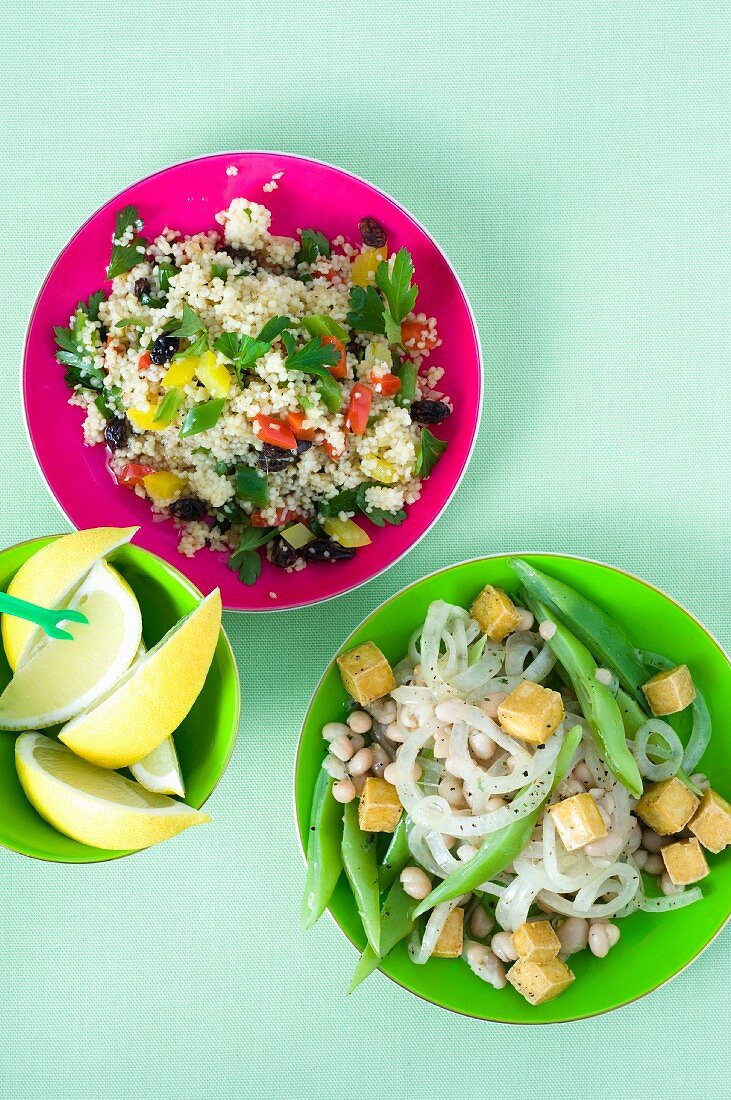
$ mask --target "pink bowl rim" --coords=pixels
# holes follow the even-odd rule
[[[25,331],[20,360],[20,388],[22,399],[23,420],[34,461],[49,494],[63,516],[73,529],[79,530],[54,491],[38,456],[28,416],[26,382],[29,337],[42,296],[66,250],[96,216],[123,196],[131,187],[150,181],[174,169],[216,157],[257,155],[280,156],[324,167],[354,179],[390,202],[421,231],[443,258],[460,292],[474,335],[479,375],[478,400],[472,437],[451,491],[422,532],[397,556],[357,583],[342,587],[328,595],[305,598],[295,604],[256,608],[224,607],[226,612],[248,614],[285,613],[324,603],[356,591],[380,577],[400,562],[428,535],[453,501],[473,456],[480,430],[484,405],[484,358],[478,325],[472,305],[463,283],[450,258],[431,232],[404,206],[384,190],[356,173],[324,160],[302,154],[269,149],[250,149],[242,150],[221,149],[168,164],[128,184],[102,203],[91,212],[58,252],[39,288],[31,309]]]

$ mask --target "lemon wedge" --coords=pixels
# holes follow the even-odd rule
[[[65,623],[73,640],[41,639],[0,696],[0,729],[23,730],[43,728],[67,721],[84,710],[109,691],[131,665],[140,644],[142,625],[139,605],[130,587],[116,571],[103,560],[93,567],[69,604],[87,616],[88,624]]]
[[[73,593],[95,563],[130,541],[139,528],[102,527],[73,533],[58,539],[39,550],[18,570],[7,590],[10,595],[50,608],[65,607]],[[43,633],[35,624],[7,615],[3,615],[1,624],[3,644],[9,665],[13,671],[21,665]]]
[[[78,758],[64,746],[37,732],[27,732],[18,737],[15,748],[15,758],[18,777],[28,799],[42,817],[60,832],[83,843],[103,849],[124,850],[145,848],[170,838],[190,826],[210,821],[209,816],[163,795],[151,793],[136,783],[114,772],[106,771]]]
[[[172,738],[168,737],[150,753],[140,761],[130,765],[130,770],[135,779],[148,791],[163,794],[185,797],[185,790],[176,750]]]
[[[201,691],[214,655],[221,624],[221,601],[219,589],[215,589],[192,612],[173,627],[156,646],[143,656],[101,700],[64,726],[59,735],[60,740],[79,756],[99,766],[114,769],[129,766],[143,759],[172,734],[188,713]]]

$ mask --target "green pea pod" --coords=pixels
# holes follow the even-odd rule
[[[417,907],[414,912],[415,919],[437,905],[471,891],[498,874],[515,859],[526,846],[548,798],[546,798],[531,813],[488,835],[476,855],[442,881]],[[581,726],[576,725],[567,733],[558,755],[550,794],[567,775],[582,736]]]
[[[395,881],[384,900],[380,916],[380,932],[381,954],[376,953],[371,946],[367,945],[357,965],[348,989],[349,994],[369,976],[396,945],[409,935],[414,925],[414,909],[417,902],[405,893],[400,881]]]
[[[638,657],[632,644],[618,624],[600,608],[584,596],[566,584],[539,571],[522,559],[511,559],[510,564],[520,579],[528,595],[548,609],[553,621],[557,617],[586,646],[597,661],[612,671],[629,694],[640,704],[645,702],[641,687],[648,679],[645,667]]]
[[[314,925],[328,904],[342,869],[341,842],[343,825],[341,807],[332,794],[333,779],[321,768],[316,784],[312,804],[307,854],[308,861],[306,882],[301,913],[301,923],[304,931]]]
[[[562,623],[554,621],[557,630],[547,642],[567,674],[608,766],[617,779],[626,787],[633,796],[639,798],[643,792],[643,783],[637,764],[627,745],[623,720],[618,704],[609,688],[595,678],[597,664],[589,651]],[[546,606],[527,595],[526,602],[539,621],[551,620],[551,612]]]
[[[368,941],[373,950],[378,954],[380,943],[380,915],[379,904],[380,900],[376,854],[375,834],[362,831],[359,826],[357,799],[345,805],[343,817],[342,862],[353,893]]]
[[[393,834],[387,850],[380,865],[378,873],[380,890],[383,891],[389,888],[409,861],[410,853],[408,842],[408,819],[406,814],[402,814],[396,829]]]

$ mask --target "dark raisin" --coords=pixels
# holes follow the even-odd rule
[[[363,345],[353,338],[346,346],[347,352],[355,356],[359,362],[363,360],[365,349]]]
[[[440,424],[450,416],[451,411],[445,403],[440,401],[435,401],[425,400],[412,403],[410,410],[411,418],[413,422],[421,424]]]
[[[297,441],[297,454],[298,456],[310,449],[313,445],[312,441],[301,439]]]
[[[282,537],[278,537],[273,541],[270,555],[270,559],[273,564],[282,568],[288,568],[294,565],[298,558],[298,551],[293,547]]]
[[[376,248],[381,248],[385,246],[387,241],[387,237],[385,231],[378,221],[371,217],[366,217],[359,222],[359,228],[363,242],[367,247]]]
[[[319,538],[304,547],[303,554],[308,561],[319,562],[327,562],[349,560],[355,556],[355,547],[345,547],[334,541],[326,538]]]
[[[134,284],[134,295],[140,300],[146,298],[149,300],[151,288],[151,284],[147,278],[138,278]]]
[[[206,513],[206,507],[204,503],[196,498],[182,498],[169,505],[169,509],[170,514],[183,521],[187,522],[201,519]]]
[[[126,418],[115,417],[107,423],[105,430],[105,440],[110,450],[114,452],[125,445],[129,437],[130,431],[130,425]]]
[[[263,448],[257,459],[257,463],[258,467],[266,472],[278,472],[286,468],[296,462],[298,456],[296,452],[280,448],[270,444],[264,444]]]
[[[149,352],[152,362],[157,365],[162,365],[170,361],[178,349],[179,343],[179,339],[162,333],[154,342]]]
[[[231,258],[237,262],[252,261],[252,254],[247,250],[231,246],[227,246],[221,250],[228,254]]]

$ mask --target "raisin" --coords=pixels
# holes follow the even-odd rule
[[[170,361],[178,349],[179,343],[179,339],[162,333],[154,342],[149,352],[152,362],[157,365],[162,365]]]
[[[206,507],[204,503],[196,498],[182,498],[169,505],[169,513],[179,519],[186,522],[201,519],[206,512]]]
[[[107,445],[113,453],[125,445],[129,437],[130,431],[130,425],[126,418],[115,417],[107,423],[105,430],[105,438]]]
[[[450,408],[443,402],[439,401],[424,400],[412,403],[410,410],[411,420],[416,423],[423,424],[440,424],[450,416],[451,412]]]
[[[377,220],[371,217],[366,217],[359,222],[359,228],[363,242],[367,247],[378,248],[385,247],[387,240],[386,232]]]
[[[257,459],[257,466],[266,472],[277,472],[285,469],[297,461],[298,456],[296,452],[280,448],[270,444],[264,444],[261,452]]]
[[[148,279],[144,278],[139,278],[134,283],[134,294],[139,300],[143,300],[143,298],[147,298],[149,300],[151,288],[151,285]]]
[[[277,537],[272,544],[272,548],[270,554],[270,559],[273,564],[281,568],[288,568],[294,565],[298,558],[298,551],[293,547],[282,537]]]
[[[355,547],[345,547],[334,541],[326,538],[319,538],[304,547],[303,554],[308,561],[319,562],[328,562],[344,560],[349,560],[355,556]]]
[[[297,456],[301,455],[312,447],[313,445],[312,441],[301,439],[297,441]]]

